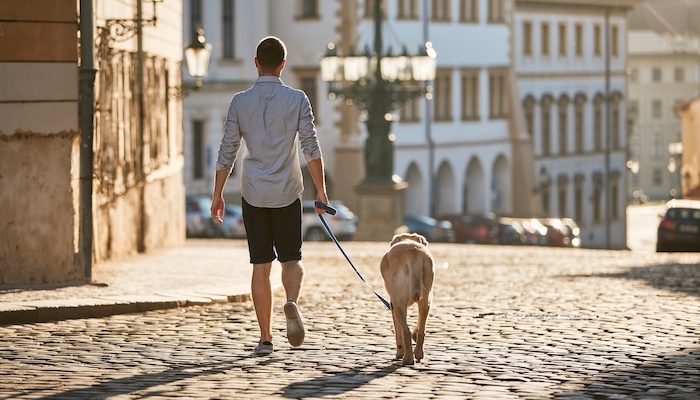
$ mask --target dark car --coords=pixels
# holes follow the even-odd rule
[[[444,220],[437,220],[428,216],[422,215],[406,215],[404,218],[404,224],[408,232],[421,234],[423,236],[430,242],[455,242],[455,235],[451,222]]]
[[[500,217],[498,221],[498,243],[504,245],[522,245],[527,244],[527,237],[523,226],[516,219]]]
[[[658,225],[657,234],[657,243],[656,252],[679,251],[700,251],[700,201],[694,200],[679,200],[675,199],[667,202],[667,211]]]
[[[542,221],[547,228],[547,245],[558,247],[580,247],[580,230],[572,218],[547,218]]]
[[[492,213],[475,213],[465,215],[455,214],[441,215],[436,218],[439,220],[446,220],[451,223],[455,234],[455,241],[461,243],[486,244],[498,244],[498,225],[496,216]]]

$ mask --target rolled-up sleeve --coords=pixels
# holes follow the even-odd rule
[[[235,107],[236,97],[234,96],[231,101],[224,124],[224,133],[219,148],[218,156],[216,164],[216,170],[231,171],[236,160],[241,142],[241,135],[239,127],[238,118]]]
[[[313,160],[318,159],[322,157],[321,150],[314,123],[314,118],[310,102],[307,96],[304,94],[300,110],[300,115],[298,131],[300,140],[300,144],[304,157],[307,162]]]

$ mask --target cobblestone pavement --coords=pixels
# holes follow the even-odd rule
[[[663,254],[595,250],[436,244],[430,245],[437,264],[434,299],[426,336],[426,359],[414,366],[403,367],[393,359],[394,347],[390,313],[359,279],[331,243],[309,243],[304,248],[307,276],[300,304],[307,329],[306,343],[294,349],[285,340],[281,292],[275,297],[275,352],[267,358],[251,355],[258,333],[251,303],[217,304],[99,318],[32,324],[0,326],[0,399],[83,399],[188,398],[224,399],[251,398],[453,399],[550,398],[700,398],[700,254]],[[388,244],[349,242],[342,246],[367,280],[381,295],[385,293],[378,269],[379,261]],[[409,315],[415,322],[416,308]]]

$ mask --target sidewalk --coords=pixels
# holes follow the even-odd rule
[[[101,263],[93,266],[92,283],[75,286],[58,286],[24,289],[0,289],[0,325],[43,322],[77,318],[89,318],[205,304],[216,302],[241,302],[249,300],[252,267],[249,262],[246,240],[214,239],[187,239],[185,246],[133,256],[122,260]],[[273,290],[281,287],[279,264],[273,266]]]

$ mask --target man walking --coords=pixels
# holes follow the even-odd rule
[[[212,218],[222,223],[224,206],[223,189],[234,164],[243,138],[247,151],[242,162],[241,185],[243,215],[253,272],[251,285],[253,301],[260,330],[260,340],[254,351],[259,355],[267,355],[273,352],[271,322],[273,303],[270,276],[273,259],[278,259],[282,266],[282,281],[288,300],[284,307],[287,324],[287,334],[290,344],[295,347],[303,343],[305,332],[297,303],[304,276],[304,268],[301,261],[302,229],[302,216],[301,197],[304,188],[298,154],[300,146],[316,190],[316,200],[328,204],[323,161],[310,102],[304,92],[285,85],[279,77],[286,64],[287,46],[278,38],[270,36],[259,41],[254,60],[259,76],[254,86],[233,96],[224,125],[224,133],[219,149],[211,210]],[[316,213],[323,213],[323,209],[315,208]]]

